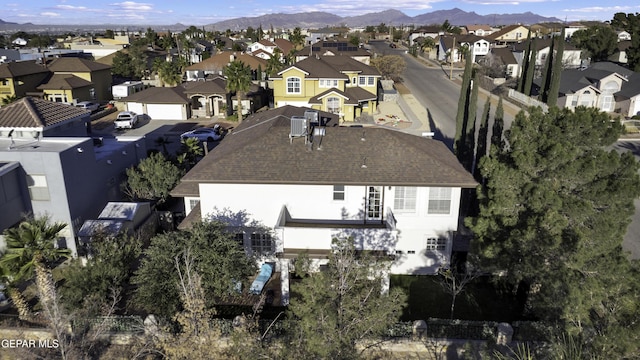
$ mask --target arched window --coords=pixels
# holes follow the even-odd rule
[[[333,113],[339,113],[340,111],[340,102],[339,98],[335,97],[330,97],[328,98],[327,99],[326,105],[327,107],[327,111]]]
[[[614,105],[614,98],[613,94],[620,90],[617,82],[613,81],[609,81],[605,83],[602,89],[602,96],[601,94],[602,99],[601,110],[607,112],[613,111]]]
[[[300,94],[301,92],[301,79],[297,77],[288,77],[286,81],[287,83],[287,94]]]

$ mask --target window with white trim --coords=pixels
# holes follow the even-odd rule
[[[339,98],[335,97],[329,97],[326,102],[327,110],[325,111],[332,113],[339,113],[340,111],[340,102]]]
[[[251,233],[251,249],[254,254],[266,254],[273,253],[273,242],[270,234],[266,233]]]
[[[336,79],[320,79],[319,82],[319,87],[322,88],[327,88],[338,87],[338,80]]]
[[[425,248],[428,251],[442,251],[446,250],[447,240],[446,238],[427,237],[426,239]]]
[[[429,189],[428,214],[449,214],[451,205],[451,188],[443,187],[433,187]]]
[[[286,81],[287,83],[287,93],[290,94],[300,94],[301,92],[301,79],[297,77],[288,77]]]
[[[367,81],[365,76],[359,76],[358,83],[361,87],[362,86],[366,85],[366,81]]]
[[[375,77],[371,76],[367,78],[367,85],[370,86],[374,86],[375,84]]]
[[[417,187],[395,187],[394,210],[399,211],[407,211],[407,212],[416,210],[416,199]]]
[[[343,185],[334,185],[333,188],[333,200],[337,200],[340,201],[345,200],[345,186]]]

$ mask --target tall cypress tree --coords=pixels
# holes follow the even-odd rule
[[[546,101],[547,105],[551,107],[557,105],[557,102],[560,84],[561,76],[563,68],[563,63],[562,65],[565,40],[565,29],[563,28],[560,36],[557,41],[555,58],[552,70],[552,74]]]
[[[504,128],[504,117],[503,102],[502,97],[500,97],[497,106],[494,116],[494,123],[492,129],[491,143],[490,144],[489,152],[490,154],[493,147],[499,152],[503,150],[504,146],[503,134]]]
[[[530,63],[530,54],[532,46],[530,36],[531,38],[531,32],[528,32],[527,39],[527,47],[523,55],[522,68],[518,80],[517,87],[517,91],[524,93],[525,85],[525,75],[527,74]]]
[[[461,135],[465,132],[465,119],[468,113],[467,105],[472,74],[473,69],[471,61],[466,61],[462,82],[457,111],[456,120],[456,131],[454,141],[454,152],[458,154],[464,140]]]
[[[546,103],[550,84],[552,75],[553,59],[554,53],[555,37],[553,37],[550,45],[549,52],[547,57],[542,75],[542,81],[540,89],[540,97],[541,101]]]
[[[464,142],[462,148],[460,161],[468,171],[473,172],[472,168],[474,159],[475,144],[476,120],[479,85],[478,82],[478,72],[475,72],[473,76],[473,80],[467,105],[467,116],[465,120],[464,129],[465,127]]]
[[[528,96],[530,96],[531,92],[532,85],[535,74],[537,51],[536,38],[532,39],[531,49],[529,63],[525,77],[523,88],[523,93]]]
[[[484,107],[478,132],[478,138],[476,147],[476,151],[474,169],[473,173],[475,177],[478,182],[482,182],[481,175],[479,169],[479,164],[481,158],[487,155],[487,149],[489,148],[490,140],[488,137],[488,126],[490,114],[491,101],[491,97],[489,96],[486,101]]]

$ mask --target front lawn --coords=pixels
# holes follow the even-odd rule
[[[457,297],[454,314],[455,319],[483,321],[510,322],[521,319],[521,307],[516,298],[509,289],[499,287],[491,283],[489,278],[481,276],[468,284],[463,292]],[[406,321],[433,318],[450,319],[451,295],[443,291],[437,276],[391,275],[390,286],[404,288],[408,295],[408,305],[404,310],[401,320]]]

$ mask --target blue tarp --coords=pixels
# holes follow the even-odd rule
[[[273,272],[273,264],[266,263],[261,266],[260,272],[256,278],[253,282],[250,288],[250,292],[253,294],[260,294],[266,284],[270,278]]]

